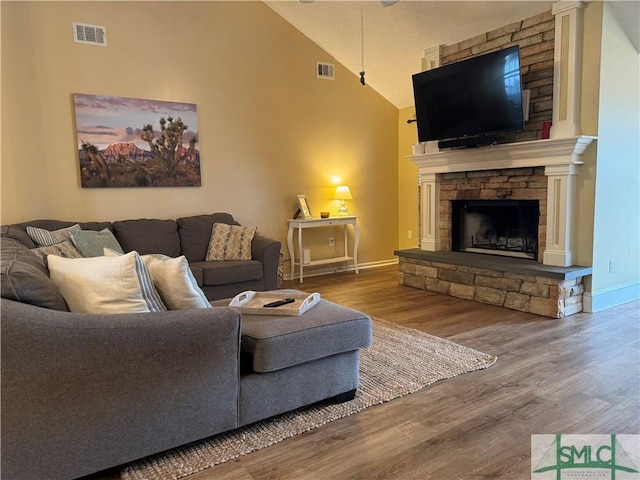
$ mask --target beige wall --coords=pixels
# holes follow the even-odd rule
[[[360,217],[361,235],[360,261],[367,263],[392,259],[398,236],[398,109],[368,87],[362,87],[354,75],[260,2],[2,2],[2,167],[1,222],[8,223],[46,217],[73,220],[111,220],[142,217],[163,218],[228,210],[244,225],[256,224],[261,232],[285,242],[287,218],[291,218],[296,194],[305,193],[315,216],[321,210],[337,211],[338,205],[332,198],[332,179],[350,185],[355,199],[347,206]],[[202,164],[202,187],[176,188],[84,189],[80,188],[72,93],[96,94],[194,103],[198,105],[199,142]],[[73,43],[72,21],[104,25],[108,30],[108,48]],[[315,79],[315,61],[336,63],[336,81]],[[307,236],[315,255],[328,254],[328,231]]]
[[[398,176],[398,249],[419,248],[418,242],[420,238],[418,228],[418,169],[415,164],[405,157],[412,154],[412,144],[417,143],[417,130],[416,123],[407,124],[407,119],[415,119],[415,107],[409,107],[399,110],[399,153]],[[412,234],[409,239],[409,230]]]

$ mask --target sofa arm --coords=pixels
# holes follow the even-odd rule
[[[253,239],[252,244],[252,258],[263,263],[263,268],[264,290],[274,290],[278,288],[278,280],[277,282],[278,268],[280,259],[281,243],[270,238],[256,234]]]
[[[1,306],[1,344],[2,471],[6,478],[75,478],[237,427],[239,377],[240,313],[230,308],[219,308],[149,313],[106,315],[60,312],[2,299]]]

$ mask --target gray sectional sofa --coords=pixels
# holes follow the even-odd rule
[[[209,262],[205,261],[213,224],[217,222],[232,225],[240,225],[228,212],[179,218],[175,220],[153,219],[140,219],[109,222],[76,222],[53,220],[38,220],[2,226],[0,234],[3,238],[14,238],[29,248],[37,247],[26,232],[27,225],[50,230],[55,230],[71,226],[77,223],[84,230],[111,230],[125,252],[135,250],[141,254],[163,254],[173,257],[184,255],[198,284],[209,300],[232,297],[245,290],[263,291],[276,289],[281,243],[259,234],[255,235],[252,242],[252,259],[244,261],[229,261]]]
[[[296,320],[267,316],[244,315],[228,306],[228,299],[212,302],[213,308],[120,314],[72,313],[56,307],[56,289],[42,260],[29,250],[22,224],[2,227],[1,250],[2,281],[1,318],[1,478],[21,480],[76,478],[243,426],[323,399],[349,400],[358,386],[359,350],[372,342],[371,320],[366,315],[324,300]],[[125,251],[135,249],[143,253],[185,254],[209,298],[229,297],[241,289],[273,289],[280,244],[258,236],[252,262],[236,265],[241,271],[222,270],[226,283],[219,282],[202,262],[205,233],[213,219],[233,221],[231,215],[217,214],[173,221],[141,220],[108,223]],[[72,222],[43,221],[30,223],[45,228],[61,228]],[[83,228],[103,229],[104,223],[83,224]]]

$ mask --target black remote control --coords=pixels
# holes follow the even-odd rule
[[[277,307],[291,303],[292,303],[296,300],[293,298],[285,298],[285,299],[265,304],[264,307],[271,308]]]

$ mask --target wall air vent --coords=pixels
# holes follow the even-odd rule
[[[325,63],[317,62],[316,73],[318,78],[329,79],[334,80],[335,78],[334,72],[335,70],[334,64],[329,64]]]
[[[107,46],[107,40],[106,27],[97,25],[85,24],[76,22],[72,22],[74,35],[74,41],[78,43],[103,46]]]

